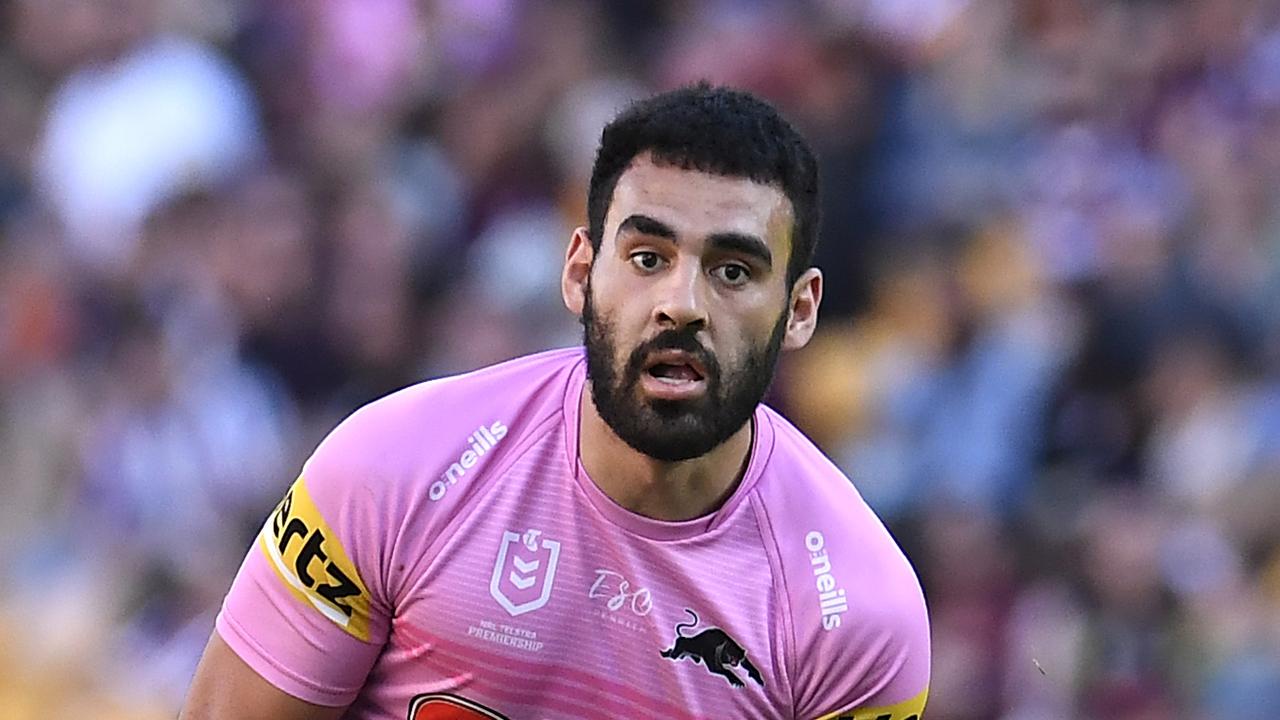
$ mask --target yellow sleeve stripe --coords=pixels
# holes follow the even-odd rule
[[[342,613],[315,597],[296,575],[287,566],[286,562],[266,533],[262,533],[260,537],[261,547],[276,574],[286,585],[295,597],[304,603],[308,603],[332,621],[345,629],[349,628],[351,620]]]
[[[852,708],[824,715],[816,720],[920,720],[926,703],[928,692],[927,687],[916,696],[908,700],[889,706],[874,708]]]
[[[369,635],[370,594],[336,534],[325,521],[309,494],[303,478],[299,477],[281,502],[267,519],[259,536],[259,545],[272,568],[293,595],[353,636],[367,643]]]

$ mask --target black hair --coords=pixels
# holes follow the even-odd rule
[[[739,177],[779,187],[791,203],[794,217],[793,242],[787,268],[788,286],[812,263],[819,225],[818,175],[816,157],[802,136],[768,103],[747,92],[703,82],[650,97],[630,105],[604,128],[593,168],[588,193],[588,234],[594,250],[599,251],[606,217],[618,179],[637,156],[648,151],[656,163],[731,177]]]

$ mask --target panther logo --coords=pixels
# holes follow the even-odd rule
[[[732,687],[744,687],[744,682],[731,668],[741,667],[753,681],[763,687],[764,683],[760,673],[747,657],[747,652],[743,647],[720,628],[712,627],[690,636],[684,635],[682,631],[687,628],[696,627],[700,621],[698,615],[687,607],[685,611],[692,617],[692,622],[680,622],[675,627],[676,639],[672,647],[661,652],[662,657],[677,661],[689,656],[695,663],[702,663],[709,672],[724,677]]]

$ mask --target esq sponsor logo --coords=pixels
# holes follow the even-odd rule
[[[635,588],[622,574],[606,569],[600,568],[595,571],[596,577],[588,592],[588,599],[606,598],[605,606],[611,613],[616,612],[625,607],[629,608],[632,614],[642,617],[648,615],[653,609],[652,595],[649,589],[643,587]]]
[[[824,630],[829,631],[839,627],[841,623],[841,613],[846,612],[848,607],[844,589],[839,587],[831,571],[831,561],[825,549],[825,538],[819,531],[810,531],[805,537],[805,546],[809,553],[813,575],[820,605]]]
[[[431,501],[439,501],[445,496],[450,486],[455,485],[486,453],[494,448],[508,434],[508,428],[500,421],[495,421],[487,427],[481,426],[466,439],[470,449],[464,451],[428,489],[428,496]]]
[[[360,640],[368,641],[369,594],[350,559],[333,531],[325,522],[309,494],[304,479],[300,476],[265,523],[259,537],[259,545],[276,573],[296,597],[312,606],[330,620]]]

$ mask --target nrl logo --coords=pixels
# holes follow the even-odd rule
[[[510,531],[504,531],[490,583],[490,594],[511,616],[517,616],[543,607],[548,601],[551,593],[560,550],[560,543],[549,539],[540,539],[541,531],[531,529],[522,534]]]

